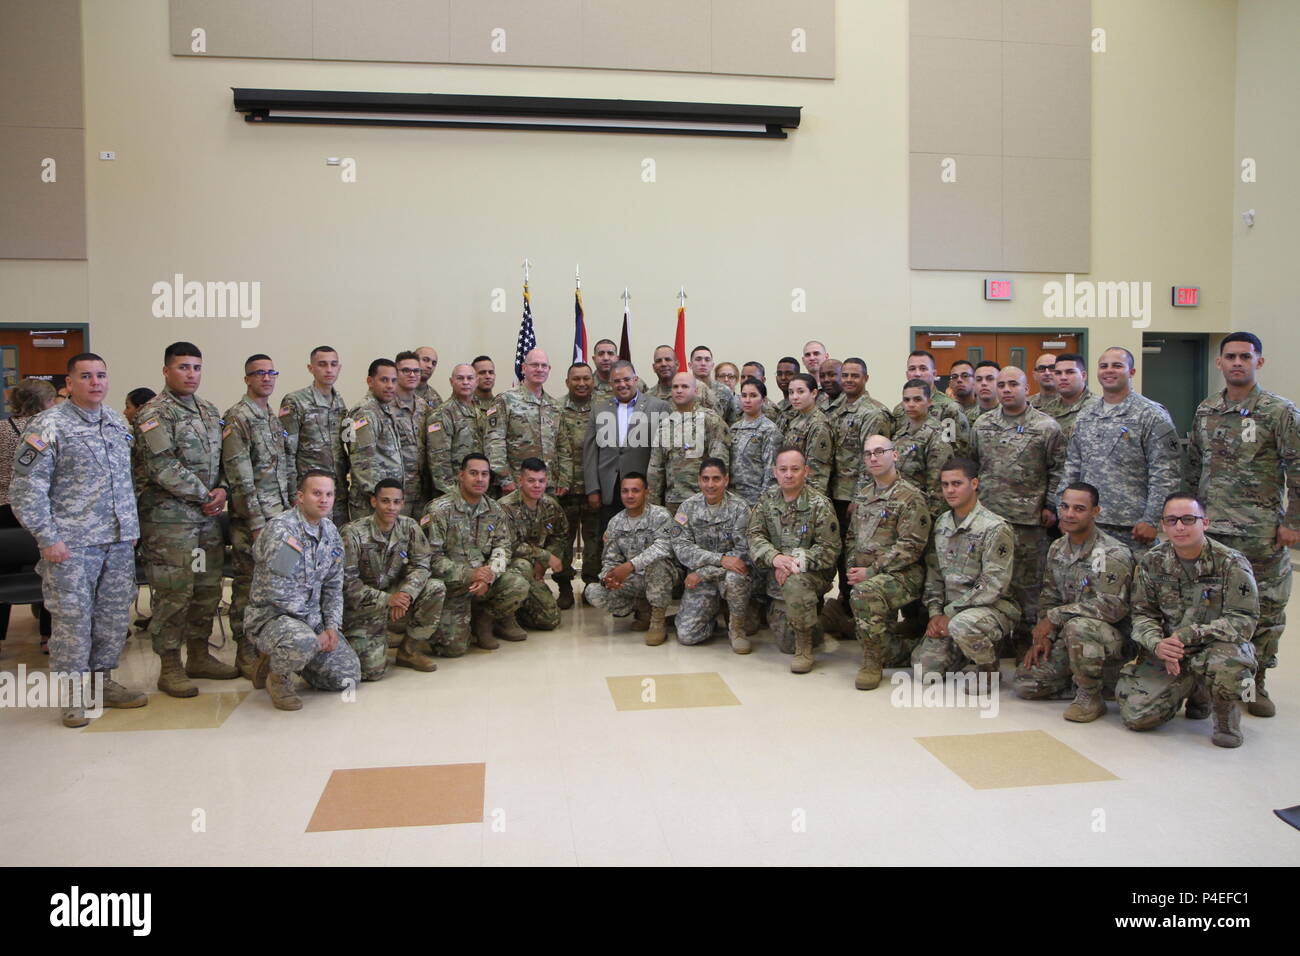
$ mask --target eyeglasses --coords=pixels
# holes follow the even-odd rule
[[[402,368],[398,369],[399,374],[413,375],[411,374],[417,375],[421,373],[421,368],[417,367],[415,368]]]
[[[1037,372],[1042,372],[1050,370],[1054,370],[1055,366],[1054,364],[1052,365],[1036,365],[1034,369]]]
[[[1162,524],[1166,527],[1172,528],[1181,522],[1185,526],[1189,527],[1204,519],[1204,515],[1171,515],[1161,517]]]
[[[548,369],[552,366],[548,363],[541,363],[534,362],[530,363],[525,363],[524,367],[536,369]]]
[[[893,445],[887,448],[871,449],[867,449],[864,454],[868,457],[879,457],[893,450]]]
[[[260,378],[276,378],[280,373],[276,370],[254,370],[246,373],[246,375],[252,376],[256,376]]]

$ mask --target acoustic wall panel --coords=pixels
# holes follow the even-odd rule
[[[308,55],[318,59],[427,62],[447,59],[450,53],[448,0],[314,0],[312,15],[312,47]]]
[[[43,0],[39,4],[26,0],[0,0],[0,126],[79,128],[83,126],[82,95],[82,70],[79,0]]]
[[[909,11],[911,37],[923,36],[989,40],[998,41],[1002,39],[1001,21],[1002,15],[1002,0],[912,0]]]
[[[1090,155],[1090,49],[1086,46],[1067,47],[1035,43],[1002,43],[1002,147],[1005,155],[1088,159]]]
[[[658,0],[650,4],[641,0],[583,0],[582,42],[583,52],[582,66],[604,68],[710,72],[710,5],[696,0]]]
[[[919,269],[999,270],[1002,257],[1002,162],[1001,156],[912,153],[910,159],[911,266]],[[942,176],[945,159],[955,162],[956,181],[944,181]]]
[[[175,54],[234,57],[313,58],[312,36],[313,0],[171,0],[171,50]],[[195,49],[201,42],[203,50]]]
[[[909,89],[911,101],[910,122],[911,150],[915,152],[953,152],[1000,155],[1002,150],[1003,101],[1002,94],[1002,43],[990,41],[936,37],[913,37],[910,44]]]
[[[561,66],[579,64],[582,59],[582,0],[451,0],[451,44],[449,58],[453,62],[539,66]]]
[[[1091,28],[1090,2],[1077,0],[1002,0],[1002,40],[1014,42],[1039,43],[1078,46],[1087,45]]]
[[[712,71],[718,73],[791,76],[816,78],[835,76],[835,12],[833,3],[810,4],[801,0],[712,0],[711,40],[712,46]]]
[[[1002,161],[1002,254],[1003,270],[1014,271],[1066,273],[1087,272],[1090,248],[1090,160],[1005,156]]]
[[[10,127],[3,130],[3,146],[0,150],[0,221],[5,225],[0,231],[0,258],[47,259],[86,259],[84,131],[80,129]]]

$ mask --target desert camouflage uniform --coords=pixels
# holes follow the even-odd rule
[[[623,509],[610,520],[605,533],[601,579],[621,563],[630,562],[634,569],[620,588],[611,590],[600,583],[589,585],[586,591],[587,600],[595,607],[607,608],[616,617],[624,617],[635,611],[637,598],[645,598],[653,608],[666,608],[671,601],[673,590],[683,577],[673,558],[666,538],[673,519],[663,506],[647,503],[641,515],[633,518]]]
[[[599,509],[590,508],[587,498],[582,457],[584,438],[591,419],[594,397],[581,404],[568,394],[561,410],[556,458],[555,488],[568,491],[560,500],[568,527],[568,531],[562,550],[563,571],[553,577],[560,588],[570,588],[574,576],[573,559],[577,542],[581,541],[583,583],[597,582],[600,563]],[[612,390],[607,385],[604,395],[612,396]]]
[[[698,477],[700,462],[707,457],[716,457],[725,462],[730,459],[730,434],[722,419],[715,413],[696,404],[688,411],[675,411],[659,420],[647,471],[649,498],[651,502],[664,504],[672,514],[682,501],[699,491]]]
[[[431,476],[436,495],[451,494],[458,486],[457,475],[464,457],[471,452],[485,453],[486,445],[487,417],[478,405],[472,402],[464,403],[454,397],[427,415],[425,424],[426,444],[426,466]]]
[[[327,401],[312,385],[285,395],[280,402],[279,419],[288,436],[288,447],[294,463],[292,487],[296,489],[303,475],[310,470],[323,470],[335,476],[335,501],[331,518],[337,526],[348,521],[348,476],[350,467],[342,436],[343,422],[347,417],[347,407],[341,395],[334,389]]]
[[[933,518],[937,518],[949,510],[941,489],[941,468],[955,453],[953,447],[944,439],[937,423],[931,417],[918,424],[908,419],[896,429],[891,440],[898,455],[897,471],[900,475],[925,495]],[[865,485],[873,479],[864,467],[859,477],[858,495],[862,493]]]
[[[668,534],[669,546],[675,558],[688,574],[693,572],[702,579],[696,587],[685,587],[675,621],[678,642],[682,644],[698,644],[711,637],[720,605],[725,601],[730,615],[739,619],[745,614],[753,583],[752,573],[744,575],[722,568],[721,559],[730,556],[741,558],[749,566],[747,532],[750,509],[742,497],[728,490],[718,505],[710,506],[702,493],[693,495],[680,504]]]
[[[826,416],[818,407],[803,413],[794,412],[787,418],[782,437],[782,447],[792,447],[800,449],[804,454],[809,471],[807,479],[808,487],[824,496],[830,494],[830,482],[835,460],[835,448],[834,433]]]
[[[490,420],[487,438],[487,452],[492,470],[503,485],[519,482],[519,464],[528,457],[537,457],[546,463],[553,489],[560,410],[554,399],[543,391],[540,398],[522,385],[497,396],[495,406],[497,410]]]
[[[780,430],[772,420],[763,415],[751,422],[742,417],[730,427],[731,445],[730,488],[752,506],[762,492],[776,482],[773,472],[776,453],[781,444]]]
[[[393,478],[403,483],[404,499],[403,514],[410,515],[410,507],[418,497],[418,484],[414,490],[407,487],[406,475],[408,470],[395,403],[386,405],[370,394],[349,412],[342,425],[343,444],[348,447],[351,471],[351,485],[349,493],[349,509],[352,521],[372,514],[370,499],[378,482],[386,478]]]
[[[954,456],[968,456],[970,452],[970,431],[972,423],[965,409],[956,401],[937,389],[932,389],[929,417],[936,420],[938,429],[945,442],[952,446]],[[896,434],[911,424],[900,402],[892,411]],[[944,424],[949,421],[953,422],[951,426]]]
[[[531,507],[525,503],[521,488],[501,498],[499,504],[508,517],[513,537],[512,566],[529,584],[528,596],[517,612],[517,622],[526,629],[553,630],[560,624],[561,613],[555,597],[544,579],[551,557],[561,557],[568,537],[568,524],[562,507],[557,499],[550,495],[543,495],[536,505]],[[540,566],[544,576],[539,580],[535,575],[535,569]]]

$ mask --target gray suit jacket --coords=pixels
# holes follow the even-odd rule
[[[672,411],[666,402],[644,393],[638,393],[628,421],[627,437],[636,443],[621,447],[617,445],[617,399],[611,396],[594,401],[590,423],[583,442],[583,468],[586,493],[600,492],[603,505],[618,503],[617,487],[620,476],[633,472],[646,473],[650,461],[653,430],[650,416],[656,413],[665,415]]]

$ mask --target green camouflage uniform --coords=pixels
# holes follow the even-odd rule
[[[600,563],[599,509],[591,508],[587,498],[582,457],[584,438],[591,419],[594,398],[580,403],[568,394],[561,410],[557,441],[555,487],[567,492],[560,500],[569,529],[562,550],[563,570],[553,578],[561,588],[570,588],[574,577],[573,560],[576,545],[581,540],[582,580],[586,583],[597,582]],[[605,396],[612,396],[612,390],[606,385]]]
[[[938,423],[938,428],[945,442],[952,446],[954,455],[967,457],[970,453],[970,435],[971,421],[966,410],[956,401],[937,389],[932,389],[932,404],[928,415]],[[900,401],[892,411],[896,434],[910,424],[910,420],[907,416]]]
[[[900,475],[925,495],[933,517],[937,519],[948,510],[941,488],[941,468],[955,453],[954,448],[943,437],[937,422],[928,418],[918,425],[909,419],[895,431],[892,441],[898,454],[897,469]],[[860,475],[858,493],[861,494],[866,483],[872,479],[864,467]]]
[[[992,409],[983,409],[979,404],[977,400],[976,403],[964,409],[966,416],[971,427],[973,428],[979,418],[988,411],[995,411],[1000,408],[1000,404],[995,403]]]
[[[444,402],[438,391],[434,388],[426,381],[416,388],[415,394],[426,403],[429,412],[436,412]]]
[[[568,524],[562,507],[555,497],[545,494],[534,507],[526,504],[520,488],[500,499],[499,505],[508,517],[513,537],[512,568],[522,576],[529,586],[528,596],[517,612],[517,622],[526,629],[553,630],[559,625],[561,616],[556,599],[544,578],[551,556],[561,557],[568,537]],[[534,573],[537,566],[542,567],[543,577],[539,580]]]
[[[1070,693],[1072,681],[1082,689],[1100,693],[1103,684],[1113,689],[1124,645],[1130,630],[1130,593],[1134,564],[1132,554],[1124,544],[1096,527],[1085,543],[1075,548],[1067,534],[1053,542],[1048,551],[1043,589],[1040,595],[1038,621],[1046,617],[1054,626],[1049,653],[1030,668],[1021,663],[1016,669],[1014,687],[1018,696],[1028,699],[1058,698]]]
[[[633,518],[623,509],[610,520],[605,533],[601,579],[620,564],[630,562],[634,569],[619,589],[608,589],[601,583],[589,585],[585,592],[588,601],[595,607],[606,608],[616,617],[625,617],[635,611],[637,598],[645,598],[653,608],[666,608],[672,599],[672,591],[682,579],[680,570],[673,560],[666,538],[673,520],[663,506],[647,503],[641,515]]]
[[[591,401],[597,401],[605,398],[614,396],[612,385],[606,380],[602,380],[593,368],[593,389],[590,398]]]
[[[1040,409],[1054,418],[1061,429],[1064,440],[1067,444],[1073,432],[1078,415],[1088,402],[1095,398],[1086,387],[1074,403],[1068,405],[1058,396],[1049,407]]]
[[[869,574],[865,580],[851,587],[849,599],[859,640],[877,642],[882,651],[881,659],[885,667],[906,666],[915,641],[902,638],[895,627],[899,610],[922,596],[925,578],[924,558],[933,523],[925,496],[905,479],[899,478],[885,488],[880,488],[868,472],[868,482],[855,500],[854,512],[845,536],[845,565],[849,568],[864,567]]]
[[[860,484],[872,479],[861,477],[866,473],[863,450],[866,440],[877,433],[889,439],[893,433],[893,421],[887,408],[864,392],[855,402],[844,401],[836,407],[830,420],[834,434],[835,458],[830,498],[847,503],[853,500],[859,492]]]
[[[1049,409],[1058,402],[1058,393],[1052,393],[1050,396],[1040,388],[1040,390],[1029,396],[1028,401],[1029,406],[1046,414],[1051,414]]]
[[[1047,532],[1041,521],[1043,509],[1057,510],[1057,491],[1064,462],[1065,445],[1058,425],[1048,414],[1031,407],[1018,415],[1010,415],[1002,407],[982,417],[972,431],[971,456],[979,466],[979,499],[982,504],[1009,522],[1015,537],[1015,552],[1012,583],[1013,595],[1022,612],[1017,630],[1027,643],[1032,623],[1037,620],[1037,597],[1043,581],[1043,564],[1047,548]]]
[[[1132,638],[1142,648],[1137,658],[1123,666],[1116,692],[1125,725],[1134,730],[1148,730],[1170,720],[1200,679],[1220,699],[1237,701],[1250,686],[1256,670],[1255,648],[1251,642],[1259,617],[1258,595],[1248,559],[1232,549],[1208,537],[1201,555],[1194,561],[1194,573],[1188,573],[1167,538],[1158,542],[1139,560],[1133,585]],[[1185,646],[1179,676],[1168,675],[1164,662],[1155,657],[1155,646],[1163,639],[1176,634]]]
[[[342,425],[343,441],[348,448],[351,471],[351,485],[349,495],[349,508],[352,521],[372,514],[370,499],[379,481],[390,477],[403,483],[404,499],[403,514],[410,514],[409,508],[414,499],[406,481],[407,468],[395,404],[384,404],[370,394],[349,412]],[[418,486],[413,490],[418,498]]]
[[[912,664],[923,676],[957,671],[966,658],[978,666],[996,663],[996,644],[1010,634],[1021,613],[1012,597],[1012,568],[1015,539],[1010,525],[1002,518],[978,502],[960,523],[950,510],[935,522],[933,544],[926,557],[927,571],[923,601],[931,617],[946,615],[949,619],[949,638],[923,637],[912,654]]]
[[[762,414],[778,426],[779,431],[782,423],[782,414],[779,405],[775,403],[769,398],[763,398]]]
[[[431,547],[431,575],[445,584],[446,595],[440,622],[432,642],[434,652],[442,656],[457,657],[466,653],[471,636],[471,611],[479,608],[500,623],[516,612],[528,596],[528,581],[509,565],[512,541],[508,518],[497,502],[484,496],[476,505],[469,505],[457,489],[429,503],[420,521]],[[468,591],[472,571],[484,565],[492,566],[494,577],[485,596],[473,596]]]
[[[752,510],[747,530],[751,560],[756,568],[769,572],[765,577],[772,606],[769,612],[769,624],[782,651],[793,655],[796,645],[796,631],[807,631],[816,637],[820,635],[819,602],[831,585],[842,545],[839,524],[831,501],[807,485],[793,502],[787,502],[780,487],[772,487],[762,494]],[[789,575],[783,584],[778,585],[772,561],[781,554],[794,557],[803,569]]]
[[[259,532],[270,518],[292,507],[294,503],[293,465],[287,431],[281,427],[282,419],[246,396],[225,412],[222,447],[222,462],[229,490],[230,531],[233,573],[229,618],[232,637],[236,642],[243,641],[245,612],[254,569],[252,552],[254,532]]]
[[[722,568],[721,559],[728,556],[740,557],[749,566],[747,534],[750,509],[742,497],[728,490],[718,505],[710,506],[701,492],[687,498],[678,509],[668,533],[669,546],[678,563],[689,573],[694,571],[702,580],[697,586],[684,588],[675,624],[679,644],[699,644],[711,636],[720,606],[725,601],[730,615],[737,620],[742,618],[749,602],[753,583],[753,574],[741,574]]]
[[[135,425],[136,443],[142,447],[148,483],[140,495],[141,553],[152,594],[152,619],[148,630],[156,653],[178,649],[187,640],[208,640],[220,601],[224,543],[218,516],[203,516],[202,509],[211,490],[224,486],[221,466],[222,420],[215,405],[195,395],[182,398],[166,386],[138,412]]]
[[[425,427],[426,439],[426,463],[436,495],[451,494],[458,486],[458,473],[464,457],[471,452],[486,453],[487,416],[477,404],[463,402],[453,397],[427,415]]]
[[[518,482],[520,462],[529,457],[537,457],[547,465],[551,483],[554,479],[560,411],[554,399],[543,391],[540,398],[522,385],[497,396],[495,406],[497,410],[490,420],[487,438],[487,453],[493,473],[499,478],[502,485]]]
[[[796,413],[788,398],[783,398],[776,406],[776,415],[774,420],[784,434],[790,420]]]
[[[431,486],[427,481],[426,452],[426,424],[429,412],[429,405],[414,393],[408,398],[404,398],[399,391],[391,407],[399,430],[403,467],[404,515],[420,515],[428,499]]]
[[[691,410],[674,412],[659,419],[647,471],[649,498],[651,502],[664,504],[672,514],[682,501],[699,491],[698,474],[702,458],[716,457],[725,462],[730,459],[730,434],[722,419],[713,411],[693,405]]]
[[[281,424],[288,435],[288,447],[294,463],[292,486],[296,489],[303,474],[310,470],[320,469],[335,475],[335,500],[332,516],[334,523],[340,526],[348,521],[348,476],[350,468],[342,437],[343,422],[347,417],[347,407],[340,394],[332,389],[329,398],[324,398],[313,385],[288,394],[281,399],[279,415]]]
[[[1260,669],[1275,667],[1292,581],[1289,549],[1276,545],[1277,526],[1300,531],[1300,413],[1292,402],[1256,386],[1240,404],[1228,401],[1225,391],[1202,402],[1196,412],[1191,437],[1189,487],[1203,499],[1211,522],[1208,531],[1215,539],[1241,553],[1250,561],[1258,589],[1260,614],[1253,640]],[[1283,489],[1287,490],[1287,507],[1283,510]]]
[[[834,433],[826,416],[820,409],[814,408],[804,413],[794,412],[787,418],[783,434],[782,447],[792,447],[800,449],[804,454],[809,471],[807,486],[822,495],[829,495],[831,477],[835,461]]]
[[[730,429],[731,443],[730,488],[752,506],[763,491],[775,483],[773,468],[776,454],[781,444],[780,429],[772,420],[764,416],[760,416],[752,422],[742,418],[733,423]]]
[[[373,514],[346,525],[342,530],[344,553],[343,586],[344,605],[342,631],[358,657],[363,680],[379,680],[387,668],[388,630],[404,634],[417,641],[430,640],[441,618],[446,592],[442,581],[430,577],[430,546],[417,521],[399,514],[393,528],[384,533]],[[390,618],[389,598],[401,591],[413,599],[405,615],[396,621]]]
[[[711,385],[711,389],[716,399],[716,411],[728,427],[743,415],[738,396],[724,383],[714,381]],[[707,383],[700,382],[701,390]]]
[[[673,404],[671,381],[666,384],[657,381],[653,384],[647,387],[646,381],[641,381],[641,393],[650,395],[666,402],[671,408]]]

